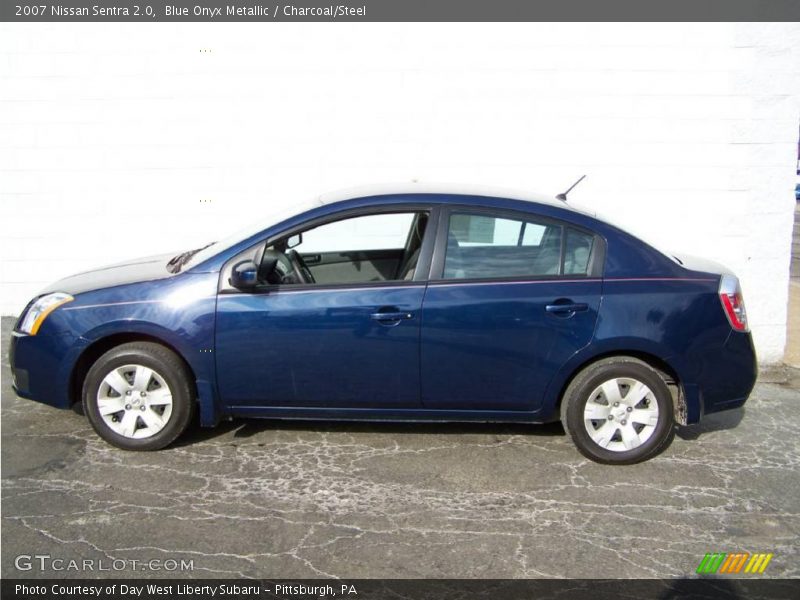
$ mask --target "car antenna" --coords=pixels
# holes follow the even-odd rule
[[[568,193],[572,191],[587,175],[583,175],[570,187],[564,192],[557,195],[555,198],[566,203],[567,201],[567,197]]]

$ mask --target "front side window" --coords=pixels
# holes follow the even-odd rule
[[[592,248],[593,236],[555,223],[520,220],[466,212],[450,214],[444,270],[444,279],[482,279],[557,276],[563,274],[586,274],[589,267],[589,259]],[[562,272],[562,238],[566,229],[564,270]]]
[[[259,282],[265,284],[348,284],[405,280],[410,280],[414,274],[428,217],[427,212],[402,212],[356,216],[315,226],[280,239],[266,248],[259,272]]]
[[[415,213],[394,213],[359,216],[329,223],[303,232],[301,242],[294,247],[300,254],[377,250],[402,249],[405,245]]]

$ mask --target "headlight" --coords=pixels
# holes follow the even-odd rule
[[[47,316],[58,307],[75,299],[68,294],[59,292],[42,296],[32,303],[24,315],[17,330],[35,336]]]

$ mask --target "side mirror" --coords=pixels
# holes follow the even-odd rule
[[[230,284],[237,289],[249,289],[255,287],[258,282],[257,273],[258,275],[258,268],[255,262],[251,260],[244,260],[234,265],[231,272],[230,280]]]
[[[302,233],[298,233],[288,238],[286,242],[286,249],[292,249],[301,244],[303,240]]]

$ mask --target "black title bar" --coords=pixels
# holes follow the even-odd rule
[[[57,22],[227,22],[339,21],[360,22],[554,22],[558,21],[603,22],[671,21],[698,22],[758,22],[800,21],[800,1],[796,0],[419,0],[301,0],[294,2],[278,2],[246,0],[214,0],[161,2],[144,0],[0,0],[0,21]]]
[[[529,600],[548,597],[593,600],[635,598],[640,600],[731,599],[768,598],[772,600],[795,599],[800,597],[800,579],[788,580],[721,577],[711,578],[660,580],[563,580],[382,580],[378,579],[342,580],[333,579],[313,580],[148,580],[52,579],[41,580],[4,579],[1,590],[3,600],[84,600],[91,599],[114,600],[205,600],[235,598],[242,600],[276,599],[303,600]]]

